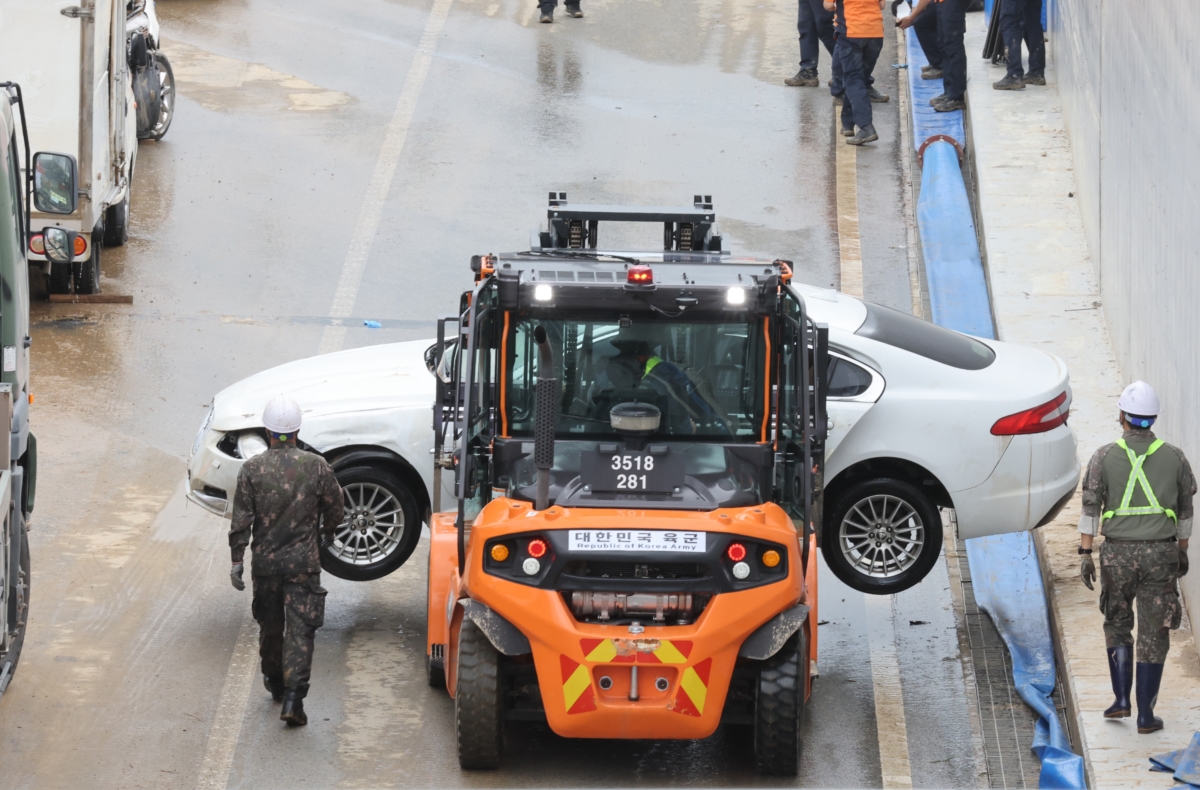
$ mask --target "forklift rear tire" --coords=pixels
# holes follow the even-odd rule
[[[759,772],[765,775],[795,776],[798,772],[802,749],[804,718],[805,677],[803,669],[807,656],[806,638],[802,628],[787,641],[775,655],[762,662],[757,683],[755,703],[754,748]]]
[[[455,708],[457,749],[461,768],[469,770],[489,770],[499,768],[503,744],[503,696],[501,684],[500,655],[479,627],[472,620],[464,618],[460,629],[456,684]]]

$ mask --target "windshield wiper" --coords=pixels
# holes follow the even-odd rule
[[[528,250],[518,252],[517,255],[595,260],[602,258],[607,258],[640,265],[641,260],[631,257],[601,252],[595,252],[576,250]]]

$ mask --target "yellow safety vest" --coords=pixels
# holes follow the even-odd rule
[[[1126,452],[1132,467],[1121,503],[1116,509],[1103,512],[1102,522],[1115,516],[1148,515],[1166,514],[1174,523],[1179,522],[1174,511],[1161,507],[1145,475],[1143,468],[1144,461],[1165,443],[1160,439],[1156,439],[1149,447],[1144,455],[1138,456],[1126,443],[1122,438],[1115,443]],[[1139,485],[1148,503],[1147,507],[1130,507],[1135,484]]]

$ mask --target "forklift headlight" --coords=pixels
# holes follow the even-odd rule
[[[534,293],[534,300],[541,302],[547,302],[551,301],[553,294],[551,286],[547,284],[539,284],[535,286]]]
[[[726,297],[727,304],[737,306],[745,305],[746,299],[746,289],[739,287],[732,287],[728,289]]]

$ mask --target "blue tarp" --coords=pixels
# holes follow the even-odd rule
[[[1039,564],[1029,532],[966,540],[968,561],[977,604],[991,616],[1009,650],[1014,670],[1014,681],[1020,695],[1039,715],[1032,749],[1041,761],[1040,788],[1085,788],[1083,759],[1073,754],[1050,697],[1055,685],[1055,661],[1046,600]],[[917,215],[934,323],[979,337],[994,338],[990,301],[969,202],[956,149],[950,142],[934,142],[925,148]],[[914,143],[918,151],[932,135],[946,135],[965,145],[962,112],[935,113],[927,101],[942,90],[941,80],[921,80],[919,67],[927,63],[913,33],[908,34],[909,85],[913,99]]]

